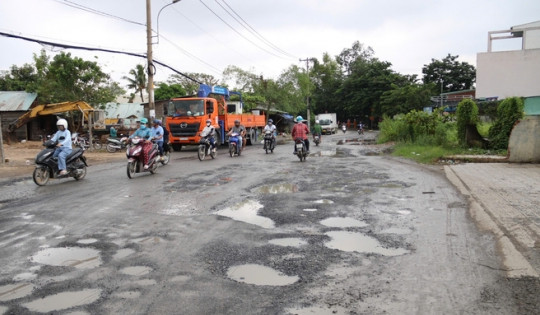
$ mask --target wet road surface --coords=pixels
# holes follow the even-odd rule
[[[260,144],[248,147],[240,157],[230,158],[221,147],[216,160],[198,161],[195,149],[172,153],[171,163],[158,169],[157,175],[141,174],[128,180],[124,161],[93,166],[84,181],[56,180],[37,188],[29,178],[3,184],[0,202],[0,314],[56,313],[61,314],[448,314],[503,314],[526,313],[537,305],[526,299],[517,300],[515,294],[523,288],[519,282],[508,282],[492,234],[479,231],[469,216],[467,202],[448,181],[440,167],[423,167],[410,162],[378,155],[378,150],[358,141],[355,132],[324,137],[320,147],[311,146],[311,154],[303,164],[292,153],[292,142],[278,145],[273,154],[265,154]]]

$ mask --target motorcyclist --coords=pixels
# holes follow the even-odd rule
[[[313,127],[313,138],[315,138],[315,136],[319,136],[319,142],[323,141],[322,140],[322,128],[319,122],[319,120],[315,120],[315,123]]]
[[[234,126],[232,127],[228,133],[228,136],[231,136],[233,132],[239,134],[238,138],[239,138],[238,148],[239,150],[243,150],[243,142],[245,138],[246,130],[246,128],[242,125],[240,124],[240,120],[235,120],[234,122]]]
[[[144,169],[149,169],[148,161],[149,157],[149,152],[152,148],[152,144],[150,140],[152,136],[152,132],[151,132],[150,128],[147,128],[148,118],[142,118],[137,121],[137,130],[128,138],[132,139],[136,137],[141,137],[144,141],[142,144],[143,148],[142,152],[143,157]]]
[[[152,135],[152,139],[157,143],[159,152],[160,158],[161,161],[163,158],[163,154],[164,134],[164,130],[162,126],[161,125],[161,121],[157,119],[154,119],[153,123],[153,127],[151,129]]]
[[[275,146],[276,134],[276,127],[273,123],[273,121],[272,119],[268,119],[268,122],[266,126],[264,127],[263,132],[264,133],[266,133],[266,131],[270,131],[272,136],[272,141]]]
[[[67,128],[68,124],[65,119],[59,119],[56,123],[58,130],[53,136],[50,140],[58,141],[57,147],[54,152],[53,157],[58,157],[58,163],[59,175],[67,175],[66,164],[66,158],[72,151],[72,144],[71,133]]]
[[[212,121],[211,119],[207,119],[206,121],[206,125],[201,132],[201,137],[204,137],[209,136],[209,138],[208,138],[210,142],[212,151],[214,152],[216,151],[215,140],[215,128],[216,127],[212,126]]]
[[[308,155],[309,153],[309,140],[307,135],[309,134],[309,130],[307,126],[307,125],[302,122],[303,120],[302,116],[297,116],[296,119],[297,122],[293,127],[291,135],[293,140],[297,140],[295,139],[300,138],[304,141],[306,148]],[[296,145],[294,148],[295,150],[293,154],[296,154]]]

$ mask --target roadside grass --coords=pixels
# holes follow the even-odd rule
[[[497,155],[506,156],[507,152],[506,150],[499,150],[497,151],[478,148],[463,148],[456,146],[439,146],[409,143],[396,143],[392,155],[407,158],[423,164],[433,164],[442,158],[454,155]]]

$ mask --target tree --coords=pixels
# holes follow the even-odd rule
[[[199,89],[200,84],[199,83],[188,78],[177,74],[172,74],[167,82],[170,84],[179,84],[184,88],[186,95],[195,95]],[[218,85],[219,81],[218,79],[211,75],[202,73],[186,73],[186,75],[193,79],[203,83],[207,85],[212,86]]]
[[[425,84],[434,83],[439,87],[442,85],[443,92],[451,92],[472,89],[475,82],[476,74],[474,66],[471,65],[465,62],[461,62],[457,61],[458,55],[454,56],[448,54],[444,59],[440,60],[432,59],[431,63],[422,67],[423,81]]]
[[[344,49],[336,59],[337,63],[341,66],[343,73],[349,75],[352,70],[352,66],[358,59],[363,60],[368,60],[372,58],[374,53],[373,49],[370,47],[364,47],[364,44],[358,42],[360,41],[354,41],[352,48]]]
[[[400,87],[398,84],[392,84],[392,90],[383,92],[380,99],[381,111],[383,115],[387,115],[391,117],[397,114],[405,114],[413,110],[421,110],[430,103],[430,98],[433,94],[434,84],[418,84],[409,81]]]
[[[341,103],[336,92],[340,89],[343,79],[339,63],[327,53],[323,54],[322,62],[315,60],[310,76],[313,83],[314,87],[311,91],[312,98],[310,104],[315,114],[327,112],[336,112],[336,109]]]
[[[167,100],[173,98],[184,96],[186,95],[186,92],[184,88],[179,84],[175,84],[159,83],[157,88],[155,90],[155,99],[158,100]]]
[[[30,64],[25,64],[21,67],[18,67],[15,65],[12,66],[9,72],[4,75],[0,76],[0,91],[22,91],[33,90],[38,80],[38,77],[35,68]]]
[[[135,69],[130,69],[129,73],[131,77],[126,76],[122,77],[130,83],[126,86],[130,89],[134,89],[135,93],[140,93],[141,101],[144,102],[143,91],[147,89],[147,79],[145,71],[144,66],[140,64],[138,64]],[[133,94],[129,102],[133,102]]]
[[[517,97],[512,97],[504,100],[500,103],[497,109],[497,118],[496,120],[489,130],[490,147],[494,149],[508,149],[508,143],[511,132],[516,122],[523,118],[524,103],[522,99]]]
[[[476,129],[476,125],[479,121],[478,116],[478,108],[476,104],[473,100],[469,99],[463,99],[458,105],[456,113],[457,117],[457,124],[458,142],[462,145],[467,145],[467,126],[473,125]]]

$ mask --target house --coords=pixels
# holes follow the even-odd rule
[[[8,134],[7,132],[8,126],[29,110],[32,106],[36,104],[37,93],[29,93],[22,91],[0,91],[0,117],[4,139],[8,139]],[[27,139],[39,138],[40,133],[47,123],[46,118],[38,120],[32,121],[15,130],[14,134],[11,134],[12,140]],[[54,126],[56,119],[52,121],[53,126]]]
[[[507,30],[488,32],[488,43],[487,52],[477,54],[476,93],[476,98],[495,98],[502,99],[515,96],[522,97],[540,96],[540,84],[538,84],[538,80],[540,72],[540,21],[514,26]],[[516,40],[520,42],[519,48],[513,48],[508,46],[515,42]],[[503,46],[500,51],[495,51],[494,46],[495,42]]]
[[[125,103],[121,104],[115,103],[107,103],[105,106],[105,118],[107,130],[113,125],[122,129],[136,129],[136,120],[140,118],[144,117],[144,106],[139,103]]]

